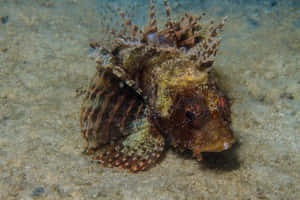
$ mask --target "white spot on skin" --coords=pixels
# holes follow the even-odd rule
[[[224,145],[224,149],[226,150],[230,147],[229,143],[225,142]]]
[[[156,33],[151,33],[147,35],[147,38],[149,42],[154,42],[155,41]]]

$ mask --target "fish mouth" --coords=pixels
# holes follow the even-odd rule
[[[192,148],[194,153],[196,154],[200,154],[202,152],[220,152],[228,149],[235,143],[235,139],[234,138],[233,133],[230,128],[226,126],[227,125],[223,123],[223,121],[216,120],[212,120],[205,124],[200,130],[196,130],[192,133],[194,134],[193,148]]]
[[[235,142],[234,139],[227,139],[223,141],[217,141],[216,143],[210,144],[202,148],[199,148],[198,151],[201,152],[219,152],[229,149],[233,144]]]
[[[202,158],[201,153],[204,152],[220,152],[229,149],[235,142],[234,138],[225,138],[227,139],[217,141],[217,142],[209,144],[205,144],[207,145],[200,147],[202,146],[195,145],[193,149],[193,156],[198,158],[198,160],[201,160]]]

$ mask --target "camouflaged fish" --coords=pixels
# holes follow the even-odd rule
[[[161,30],[157,29],[153,0],[150,5],[149,22],[142,31],[129,20],[126,20],[125,14],[121,13],[127,32],[117,35],[112,42],[111,49],[107,49],[99,43],[94,43],[90,45],[96,52],[97,71],[91,80],[86,94],[83,100],[80,117],[81,133],[83,137],[87,142],[87,152],[95,155],[94,159],[108,167],[114,167],[125,168],[132,172],[144,170],[157,162],[168,144],[180,150],[191,150],[195,158],[202,160],[201,152],[217,152],[229,149],[234,142],[233,134],[230,128],[230,110],[228,102],[222,92],[218,89],[212,76],[209,72],[214,61],[220,40],[217,36],[224,24],[225,20],[218,25],[214,25],[212,21],[207,23],[198,23],[204,14],[199,17],[191,16],[187,14],[179,21],[172,21],[167,0],[164,0],[167,18],[166,24]]]

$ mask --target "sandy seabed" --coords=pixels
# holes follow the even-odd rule
[[[228,15],[229,20],[223,33],[223,40],[215,66],[219,79],[219,85],[227,92],[232,104],[232,128],[238,143],[229,150],[218,154],[206,153],[204,161],[198,162],[189,155],[181,155],[169,149],[161,162],[148,171],[135,174],[119,169],[104,168],[92,162],[89,157],[82,155],[85,143],[80,134],[79,117],[81,98],[75,95],[76,89],[85,87],[95,71],[95,63],[87,57],[88,43],[97,40],[104,30],[100,23],[101,17],[95,7],[96,1],[63,0],[59,1],[47,0],[26,1],[18,0],[0,0],[0,185],[0,199],[105,199],[120,200],[147,199],[176,200],[201,199],[240,200],[272,199],[293,200],[300,199],[300,18],[300,7],[279,3],[265,3],[262,7],[251,3],[244,8],[241,3],[224,1],[221,6],[207,6],[208,15]],[[170,1],[174,10],[173,15],[179,15],[190,9],[194,13],[201,12],[192,4]],[[147,13],[148,4],[139,4],[139,14]]]

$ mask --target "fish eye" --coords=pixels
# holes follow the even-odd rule
[[[191,120],[191,121],[195,120],[195,114],[194,113],[190,111],[186,111],[185,114],[185,116]]]

